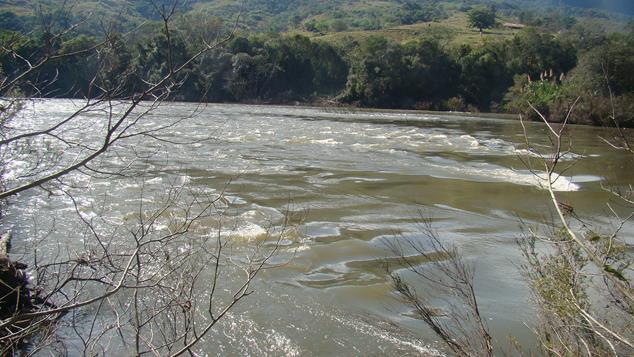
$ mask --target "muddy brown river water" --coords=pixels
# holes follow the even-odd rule
[[[99,164],[114,168],[135,156],[128,164],[132,178],[96,178],[75,174],[66,179],[73,184],[83,216],[107,215],[112,221],[123,221],[134,212],[140,200],[151,200],[170,185],[185,185],[201,192],[225,192],[226,210],[231,219],[224,232],[237,246],[250,244],[265,235],[268,227],[281,224],[287,209],[305,214],[292,239],[285,240],[275,260],[287,263],[262,273],[253,286],[255,292],[224,319],[200,347],[210,355],[427,355],[444,350],[432,333],[395,297],[382,262],[392,254],[385,248],[385,240],[424,239],[420,231],[421,214],[431,219],[442,240],[457,245],[476,269],[476,291],[493,337],[505,346],[511,334],[526,348],[534,348],[535,340],[526,326],[535,320],[530,295],[517,269],[522,259],[515,240],[521,235],[520,220],[536,226],[549,216],[546,191],[520,160],[533,154],[523,149],[523,131],[518,121],[431,113],[213,104],[199,108],[195,115],[166,130],[170,140],[184,145],[148,140],[115,148],[119,155],[107,155]],[[555,189],[579,214],[596,222],[606,222],[608,196],[601,184],[624,185],[634,181],[633,160],[602,143],[597,136],[608,133],[604,128],[570,127],[574,152],[564,161],[576,163],[557,181]],[[14,253],[29,258],[34,242],[45,234],[50,236],[37,254],[51,254],[62,240],[69,251],[82,245],[76,236],[81,226],[68,199],[36,190],[14,199],[2,226],[14,229]],[[64,99],[30,103],[17,126],[42,126],[71,112],[74,104]],[[189,114],[195,108],[192,104],[170,103],[151,113],[141,124],[150,127]],[[537,143],[546,144],[543,124],[528,124],[528,138]],[[100,113],[94,113],[76,130],[78,135],[90,136]],[[14,162],[6,175],[18,179],[21,163]],[[201,222],[198,232],[218,221]],[[633,228],[627,225],[624,232],[631,235]]]

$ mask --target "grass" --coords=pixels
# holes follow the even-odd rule
[[[462,13],[455,13],[447,19],[439,22],[429,22],[398,26],[383,29],[367,31],[354,31],[336,32],[324,34],[317,34],[306,32],[296,32],[311,37],[314,39],[335,44],[341,44],[350,39],[358,41],[362,41],[371,36],[381,36],[393,41],[402,42],[424,38],[434,38],[450,46],[455,46],[463,44],[477,45],[483,43],[483,41],[499,41],[510,38],[520,31],[518,30],[499,27],[485,31],[482,37],[478,30],[469,27],[467,21],[466,14]],[[505,22],[504,19],[499,22]]]
[[[450,16],[443,21],[419,23],[410,25],[388,25],[394,21],[391,17],[401,6],[399,1],[391,0],[332,0],[328,2],[320,2],[316,0],[301,0],[298,7],[280,8],[274,11],[270,6],[270,2],[253,3],[242,9],[242,2],[234,0],[216,0],[212,1],[192,0],[187,3],[192,11],[222,18],[229,24],[234,22],[238,13],[243,10],[240,28],[246,31],[253,30],[267,31],[285,28],[294,17],[296,20],[287,33],[298,33],[320,41],[324,41],[338,45],[350,40],[362,41],[370,36],[381,36],[396,42],[403,42],[425,38],[433,38],[450,47],[466,44],[476,46],[486,41],[499,41],[512,37],[519,30],[500,27],[486,30],[482,37],[478,30],[468,27],[466,14],[460,10],[460,2],[445,0],[439,2]],[[116,18],[126,23],[126,28],[130,28],[145,21],[143,17],[134,7],[136,2],[132,0],[87,0],[75,2],[74,11],[85,14],[93,13],[91,18],[95,20]],[[304,31],[301,24],[310,19],[318,21],[328,21],[340,19],[346,22],[360,18],[376,19],[384,28],[376,30],[352,30],[339,32],[315,33]],[[0,0],[0,9],[9,10],[22,15],[33,13],[32,1],[22,0]],[[623,31],[625,23],[609,19],[589,18],[578,18],[580,23],[596,25],[610,31]],[[89,21],[84,29],[91,33],[100,29],[88,27],[97,25],[99,21]],[[518,21],[515,19],[499,18],[499,23]],[[41,0],[45,3],[55,3],[59,0]],[[268,27],[274,23],[275,27]]]

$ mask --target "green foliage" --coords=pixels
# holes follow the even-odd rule
[[[566,14],[566,15],[559,11],[553,11],[543,14],[532,11],[522,11],[518,14],[518,18],[521,23],[527,25],[534,27],[540,27],[552,32],[568,30],[575,26],[578,22],[577,18]]]
[[[532,283],[536,292],[544,302],[546,308],[566,320],[573,320],[577,314],[577,310],[571,302],[568,296],[569,291],[577,290],[577,300],[579,300],[582,289],[578,288],[576,267],[567,256],[554,255],[544,259],[543,266],[540,271],[545,272],[541,277],[532,279]]]
[[[2,56],[2,60],[3,64],[9,63],[11,59],[8,57],[12,57],[9,52],[14,51],[20,55],[27,55],[28,50],[33,50],[33,44],[31,38],[14,31],[0,31],[0,42],[2,45],[0,48],[0,56]]]
[[[573,341],[560,340],[570,338],[578,342],[580,326],[583,326],[583,319],[577,307],[586,308],[589,304],[587,293],[588,281],[582,272],[589,262],[578,245],[572,243],[569,235],[563,229],[552,233],[550,239],[555,242],[553,251],[546,254],[538,253],[535,247],[537,238],[531,236],[520,240],[520,246],[527,262],[523,267],[523,274],[532,289],[540,315],[545,320],[540,322],[545,327],[539,331],[543,346],[554,351],[559,350],[561,344]]]
[[[405,1],[397,15],[401,24],[412,24],[422,22],[436,21],[447,18],[447,13],[439,6],[437,2],[430,2],[428,1],[423,3],[411,1]]]
[[[468,20],[471,27],[477,28],[481,33],[485,29],[491,28],[495,25],[496,17],[496,13],[494,9],[487,7],[480,6],[472,9],[468,12]]]
[[[112,88],[118,88],[119,95],[124,94],[129,87],[132,68],[133,55],[121,36],[117,34],[112,34],[108,39],[105,47],[101,50],[100,57],[100,73],[105,86]]]
[[[608,43],[600,47],[593,61],[599,61],[609,86],[616,96],[634,91],[634,71],[631,70],[634,68],[634,39],[631,37],[619,36],[615,35]]]
[[[467,107],[465,103],[465,99],[459,96],[458,96],[456,97],[452,97],[447,100],[445,104],[445,107],[450,111],[465,111]]]
[[[179,1],[177,13],[188,15],[211,14],[233,22],[240,12],[242,27],[251,31],[266,31],[281,32],[301,28],[308,21],[325,24],[320,31],[328,30],[335,20],[340,19],[351,29],[360,30],[380,29],[397,25],[442,20],[458,11],[466,11],[474,4],[495,7],[501,16],[509,18],[520,17],[522,23],[534,26],[542,26],[552,31],[566,30],[573,25],[576,17],[610,19],[617,15],[597,11],[597,2],[591,6],[557,0],[443,0],[439,1],[431,0],[285,0],[278,1],[270,0],[250,1],[243,7],[241,2],[221,0],[214,1],[202,0]],[[47,11],[60,8],[72,9],[72,15],[65,20],[67,24],[80,23],[79,30],[88,35],[98,35],[103,25],[117,21],[120,32],[132,30],[146,21],[159,19],[154,3],[159,7],[171,5],[171,0],[148,1],[108,0],[87,0],[79,2],[69,2],[50,0],[38,0],[35,6],[29,1],[2,1],[0,5],[5,14],[0,14],[0,28],[28,32],[39,23],[35,13],[40,5]],[[619,21],[624,21],[622,17],[618,17]]]
[[[33,20],[33,16],[19,16],[11,11],[0,11],[0,30],[6,30],[23,32],[28,31],[32,24]]]
[[[616,234],[602,235],[591,229],[584,223],[583,230],[576,233],[585,237],[585,241],[578,241],[563,227],[540,236],[530,235],[520,240],[520,246],[527,262],[523,267],[523,274],[532,289],[539,314],[539,326],[536,330],[544,350],[557,355],[574,356],[586,353],[596,355],[613,355],[619,348],[614,349],[618,339],[610,341],[604,337],[603,332],[610,331],[616,336],[631,336],[631,320],[634,313],[631,303],[631,299],[621,294],[613,281],[622,282],[625,289],[629,288],[628,276],[632,258],[625,241]],[[536,249],[536,243],[549,240],[548,249]],[[595,321],[601,321],[605,324],[601,330],[596,328]],[[570,221],[577,220],[576,216],[570,216]],[[613,320],[613,316],[619,316],[619,320]],[[615,227],[602,227],[611,230]]]
[[[89,51],[96,46],[97,42],[95,38],[84,35],[79,36],[62,42],[59,51],[61,54],[66,55],[74,54],[72,60],[62,61],[56,61],[52,63],[60,73],[59,79],[54,83],[57,90],[56,95],[67,96],[88,96],[89,87],[95,73],[98,73],[98,65],[96,57]]]
[[[296,35],[270,38],[262,37],[239,37],[233,40],[228,49],[231,57],[231,68],[226,69],[231,71],[226,75],[228,94],[236,100],[280,101],[306,99],[316,94],[328,95],[334,93],[343,85],[347,72],[347,65],[331,46],[315,42],[303,36]]]
[[[227,46],[207,53],[178,76],[180,100],[283,102],[311,100],[316,97],[335,97],[344,102],[373,107],[521,112],[534,117],[533,111],[528,109],[528,100],[544,113],[563,118],[577,97],[581,96],[571,118],[573,122],[606,125],[615,116],[620,125],[633,126],[634,101],[633,42],[627,35],[609,35],[599,26],[574,25],[564,33],[555,35],[542,29],[528,28],[511,37],[512,31],[505,32],[507,37],[488,37],[466,46],[467,39],[448,32],[465,28],[464,16],[447,19],[453,28],[431,23],[378,31],[379,37],[357,32],[337,36],[337,42],[328,36],[309,37],[270,33],[257,35],[247,32],[234,38]],[[87,93],[92,74],[99,72],[101,80],[122,96],[134,92],[135,81],[142,79],[156,81],[195,52],[203,42],[211,42],[224,36],[228,24],[210,11],[221,4],[194,5],[193,1],[182,15],[175,16],[171,36],[171,52],[159,22],[148,22],[145,31],[125,38],[113,30],[98,51],[80,52],[104,39],[75,32],[56,38],[51,35],[53,29],[69,19],[52,6],[39,14],[42,24],[27,36],[11,31],[0,32],[0,39],[5,47],[26,58],[41,58],[50,53],[78,53],[61,61],[48,63],[33,73],[34,78],[47,83],[47,95],[64,96],[95,96],[99,92]],[[294,27],[322,33],[366,28],[377,29],[390,25],[442,19],[454,9],[432,1],[364,2],[337,0],[328,5],[310,0],[292,0],[281,2],[264,1],[246,14],[247,21],[265,21],[272,28]],[[0,51],[0,65],[8,78],[25,67],[25,63],[9,53]],[[488,2],[505,14],[524,8]],[[471,14],[486,11],[491,18],[492,7],[471,8]],[[151,11],[147,5],[138,4],[140,11]],[[551,17],[564,20],[561,13],[553,12]],[[407,36],[391,36],[400,31],[407,32]],[[28,95],[33,88],[21,88]]]
[[[268,61],[267,54],[256,54],[252,55],[242,52],[233,56],[232,61],[232,74],[229,89],[230,92],[236,100],[261,99],[265,92],[268,82],[271,77],[275,76],[279,69],[275,64]]]
[[[94,37],[83,35],[81,35],[76,37],[62,43],[60,51],[63,54],[67,54],[79,52],[88,50],[93,47],[98,43]]]
[[[592,0],[563,0],[564,4],[573,6],[589,8],[593,8],[599,6],[603,7],[605,10],[610,11],[625,13],[630,15],[634,15],[634,5],[631,1],[627,0],[598,1]]]
[[[165,34],[161,33],[156,35],[144,43],[137,45],[136,50],[137,54],[134,65],[142,78],[147,78],[152,82],[156,82],[162,78],[173,68],[182,65],[189,56],[186,45],[180,37],[171,36],[169,42]]]
[[[577,24],[563,34],[562,37],[575,48],[580,52],[585,52],[602,45],[607,41],[607,35],[603,27],[595,24],[584,23],[582,24]]]
[[[508,65],[514,73],[521,74],[527,74],[534,78],[538,77],[542,72],[551,70],[555,73],[566,73],[575,67],[577,58],[577,50],[569,43],[563,41],[551,34],[542,32],[532,28],[528,28],[516,36],[510,41],[509,48],[509,60]]]
[[[605,265],[604,266],[604,270],[610,274],[611,274],[621,281],[626,282],[628,281],[624,274],[624,269],[617,269],[612,266],[608,264],[607,264]]]
[[[190,12],[177,17],[175,20],[174,27],[178,34],[180,36],[184,39],[190,51],[194,51],[196,47],[203,43],[212,43],[223,36],[225,32],[223,19],[212,14],[201,12]]]
[[[437,42],[428,40],[413,42],[402,45],[390,43],[383,38],[370,37],[360,48],[351,61],[350,73],[343,97],[345,101],[358,102],[361,106],[396,107],[415,107],[420,101],[438,101],[448,98],[454,91],[456,80],[458,73],[457,67],[450,57],[440,46]]]
[[[0,34],[0,44],[3,44],[0,48],[0,66],[3,70],[3,75],[0,80],[8,79],[12,78],[15,73],[18,73],[25,68],[25,64],[19,57],[27,58],[34,53],[40,52],[42,47],[41,44],[37,46],[34,39],[13,31],[2,31]],[[24,89],[20,87],[20,91]]]
[[[551,112],[561,113],[567,110],[566,103],[570,103],[579,97],[580,99],[573,113],[573,119],[577,122],[598,125],[614,125],[615,120],[622,126],[634,126],[634,105],[632,101],[634,89],[634,75],[631,70],[634,66],[634,43],[630,38],[618,35],[607,39],[600,46],[588,51],[582,55],[577,66],[570,73],[563,83],[562,100],[551,103]]]
[[[490,110],[492,103],[500,103],[506,90],[512,82],[512,75],[506,65],[506,59],[505,55],[506,49],[504,44],[488,43],[483,46],[474,48],[465,45],[458,50],[457,57],[457,61],[460,68],[460,90],[461,94],[469,104],[474,105],[482,110]]]
[[[545,116],[549,117],[549,105],[560,97],[563,88],[556,78],[551,77],[541,80],[532,81],[527,75],[516,75],[514,79],[514,85],[510,88],[505,97],[505,108],[511,112],[520,113],[529,118],[535,119],[539,118],[537,114],[529,105],[529,103],[541,113]]]

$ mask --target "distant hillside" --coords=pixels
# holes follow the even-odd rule
[[[562,0],[561,2],[566,5],[571,6],[583,8],[591,8],[610,12],[626,14],[627,15],[634,16],[634,1],[630,0]]]
[[[295,30],[323,33],[350,31],[376,30],[420,23],[445,20],[459,13],[465,13],[471,6],[482,5],[495,6],[501,16],[517,20],[526,18],[526,13],[530,11],[532,20],[552,15],[553,11],[580,18],[616,18],[623,23],[628,20],[625,16],[634,15],[634,1],[629,0],[423,0],[246,0],[192,0],[180,1],[179,12],[224,18],[226,22],[232,22],[241,13],[240,27],[245,30],[263,32],[280,32]],[[145,21],[157,19],[155,8],[149,0],[90,0],[82,1],[40,0],[36,1],[18,0],[0,0],[0,28],[28,32],[39,21],[35,13],[50,11],[64,4],[71,15],[66,21],[76,21],[83,18],[87,18],[79,31],[95,35],[100,33],[104,25],[114,21],[124,30],[134,28]],[[157,0],[158,6],[172,3],[172,0]]]

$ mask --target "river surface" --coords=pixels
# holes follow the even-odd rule
[[[223,192],[232,223],[223,228],[236,245],[248,245],[266,235],[268,227],[282,224],[285,212],[302,213],[303,219],[294,227],[295,237],[284,242],[274,261],[286,263],[261,273],[253,285],[254,293],[238,305],[211,333],[200,348],[212,355],[425,355],[443,352],[443,345],[394,295],[382,261],[393,255],[384,242],[406,238],[424,240],[419,222],[428,217],[444,242],[455,244],[476,268],[476,292],[493,337],[503,346],[512,335],[526,348],[535,348],[535,341],[526,325],[535,322],[529,292],[520,276],[521,255],[515,240],[521,236],[520,220],[535,226],[550,217],[546,192],[520,159],[534,155],[525,150],[522,127],[518,121],[476,117],[408,112],[350,110],[272,106],[216,105],[198,106],[172,102],[150,113],[141,124],[144,128],[160,125],[176,118],[193,115],[165,131],[170,142],[143,139],[115,148],[118,154],[106,156],[100,164],[115,167],[133,155],[137,158],[126,165],[133,178],[98,178],[77,174],[65,178],[81,189],[74,193],[83,215],[107,215],[113,220],[126,218],[140,202],[176,183],[204,192]],[[563,163],[575,163],[556,183],[555,190],[580,215],[606,222],[606,201],[610,198],[600,184],[621,185],[634,181],[633,162],[597,139],[604,129],[571,126],[574,152]],[[31,257],[31,244],[40,235],[54,236],[46,241],[72,240],[82,223],[67,217],[75,212],[71,200],[37,190],[14,200],[2,225],[13,228],[16,238],[14,254]],[[54,100],[30,104],[19,125],[41,125],[71,113],[75,104],[69,101]],[[529,140],[546,144],[544,125],[527,124]],[[92,123],[74,129],[81,135],[91,136]],[[18,178],[19,162],[6,175]],[[39,255],[52,254],[53,249],[40,248]],[[85,120],[101,120],[96,112]]]

